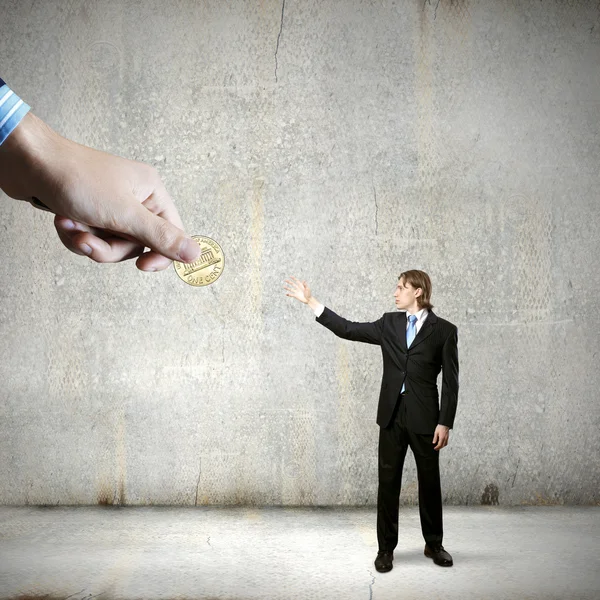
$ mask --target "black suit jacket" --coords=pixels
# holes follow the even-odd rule
[[[377,322],[359,323],[346,320],[326,307],[317,321],[343,339],[381,345],[383,359],[383,375],[378,407],[377,424],[386,428],[390,423],[403,383],[407,386],[406,407],[407,426],[416,433],[432,434],[438,424],[453,427],[457,405],[458,387],[458,372],[457,329],[455,325],[430,312],[410,347],[406,346],[406,312],[385,313]],[[437,378],[439,371],[443,371],[441,402],[438,395]]]

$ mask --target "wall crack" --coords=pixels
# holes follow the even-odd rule
[[[195,501],[194,505],[197,506],[198,504],[198,498],[199,488],[201,476],[201,458],[199,461],[199,471],[197,481],[196,490]]]
[[[281,14],[280,29],[278,34],[277,39],[275,54],[275,78],[276,84],[278,81],[277,71],[278,67],[278,52],[280,44],[280,41],[282,33],[284,16],[285,4],[285,0],[282,0],[282,7]]]
[[[437,12],[437,10],[441,1],[442,0],[438,0],[435,7],[434,12],[434,20],[436,20]],[[431,7],[431,0],[424,0],[423,10],[425,10],[425,7],[428,3]]]
[[[517,464],[513,478],[512,485],[511,487],[514,487],[517,474],[520,463],[520,459],[519,457]]]
[[[377,237],[378,233],[378,206],[376,190],[374,183],[372,183],[374,197],[375,207],[375,234]]]

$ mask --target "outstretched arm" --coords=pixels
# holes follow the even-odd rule
[[[383,317],[377,321],[370,323],[361,323],[349,321],[343,318],[324,306],[312,296],[311,290],[306,281],[301,281],[294,277],[290,277],[286,282],[285,288],[288,297],[292,297],[310,306],[315,313],[318,322],[326,327],[339,337],[353,341],[357,341],[380,345],[383,327]]]

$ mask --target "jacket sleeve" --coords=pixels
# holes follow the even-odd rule
[[[457,340],[457,330],[455,327],[452,332],[445,341],[442,351],[442,383],[441,402],[439,420],[439,424],[452,428],[453,426],[457,407],[459,383],[459,370]]]
[[[383,328],[383,317],[374,322],[366,323],[361,323],[349,321],[338,315],[326,307],[323,312],[316,320],[331,331],[337,336],[344,339],[372,344],[381,345],[381,341]]]

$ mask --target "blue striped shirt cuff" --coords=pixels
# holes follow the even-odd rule
[[[31,108],[25,103],[6,85],[4,81],[0,77],[0,145],[2,144]]]

